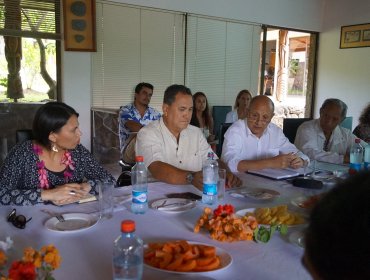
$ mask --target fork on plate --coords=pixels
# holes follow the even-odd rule
[[[58,213],[45,209],[41,209],[41,211],[48,214],[53,217],[57,218],[59,222],[65,222],[65,220],[62,214]]]

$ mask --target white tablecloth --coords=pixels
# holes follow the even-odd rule
[[[44,245],[52,243],[58,248],[63,259],[60,268],[53,272],[57,280],[90,279],[112,279],[112,249],[115,238],[120,235],[120,222],[124,219],[132,219],[136,221],[137,233],[145,242],[172,239],[182,239],[207,243],[225,249],[233,258],[232,265],[227,269],[217,272],[209,272],[203,275],[207,279],[261,279],[265,280],[292,279],[312,279],[301,264],[303,249],[289,242],[288,236],[280,236],[277,232],[268,244],[262,244],[251,241],[243,241],[231,243],[224,243],[212,240],[206,232],[197,234],[193,233],[193,227],[205,207],[199,202],[196,208],[186,212],[176,214],[150,209],[143,215],[136,215],[125,209],[115,211],[112,219],[99,221],[95,226],[78,232],[57,232],[46,229],[43,223],[51,217],[40,209],[47,209],[63,213],[79,212],[90,213],[97,209],[97,202],[92,202],[81,205],[72,205],[60,207],[49,205],[41,205],[29,207],[16,207],[18,213],[33,218],[24,229],[15,228],[12,224],[6,221],[6,216],[15,207],[9,206],[0,206],[0,240],[4,240],[6,236],[11,236],[15,244],[14,248],[10,253],[13,257],[21,255],[24,247],[30,246],[39,249]],[[290,204],[292,198],[308,193],[303,189],[294,187],[285,181],[274,181],[252,175],[240,174],[245,186],[264,187],[276,190],[282,194],[277,199],[266,202],[260,202],[245,198],[233,198],[227,192],[223,203],[230,203],[234,205],[236,210],[253,207],[270,206],[286,203]],[[165,197],[164,193],[173,192],[198,191],[192,186],[174,186],[161,183],[150,183],[149,188],[149,200]],[[187,275],[176,275],[171,273],[155,271],[145,267],[143,279],[201,279],[199,275],[194,278]],[[115,189],[116,196],[131,192],[131,187]],[[296,226],[288,231],[297,230]],[[125,204],[129,209],[129,202]]]

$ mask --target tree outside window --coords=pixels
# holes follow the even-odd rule
[[[0,35],[4,35],[0,38],[0,101],[11,102],[37,102],[57,99],[57,76],[58,71],[57,64],[57,42],[60,38],[59,29],[59,1],[55,0],[0,0]]]

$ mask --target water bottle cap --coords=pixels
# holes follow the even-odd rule
[[[143,162],[144,160],[143,156],[137,155],[139,156],[136,156],[135,160],[136,158],[136,162]]]
[[[135,231],[135,221],[131,220],[123,220],[121,223],[121,232],[131,232]]]
[[[358,138],[356,138],[355,141],[355,143],[360,143],[362,141]]]

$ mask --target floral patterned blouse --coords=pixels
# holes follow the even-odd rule
[[[41,199],[41,193],[37,163],[39,160],[38,156],[33,150],[33,146],[32,141],[26,141],[16,145],[8,154],[3,165],[0,170],[0,205],[18,205],[22,206],[31,205],[44,202]],[[91,192],[95,193],[95,180],[109,180],[115,182],[114,177],[107,172],[94,158],[92,155],[83,145],[79,144],[76,148],[70,151],[73,160],[75,164],[75,168],[72,175],[68,180],[69,183],[80,183],[87,180],[92,187]],[[65,180],[63,172],[54,172],[47,170],[50,189],[56,186],[65,184]]]
[[[369,125],[365,124],[360,124],[354,129],[353,134],[355,135],[361,139],[368,143],[370,143],[370,123]]]

